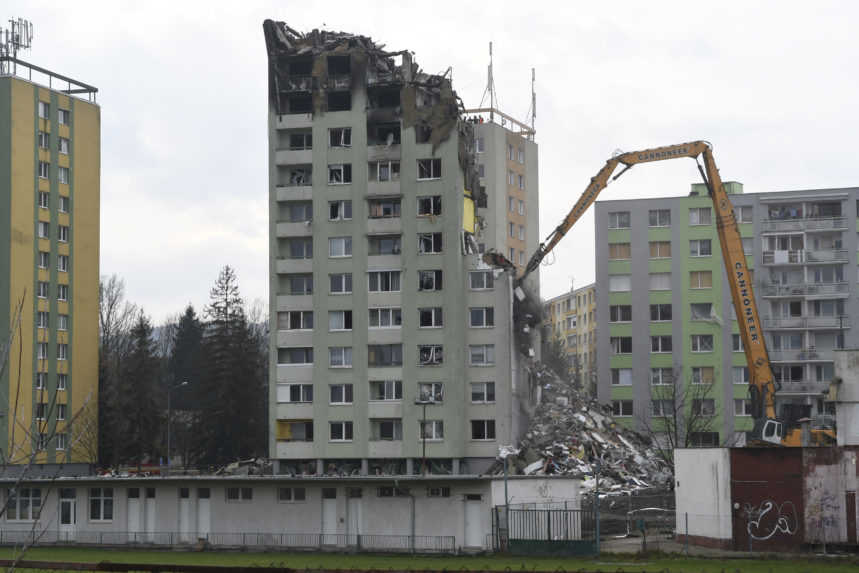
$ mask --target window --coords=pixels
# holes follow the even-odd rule
[[[38,342],[37,345],[37,359],[43,360],[48,358],[48,344],[44,342]]]
[[[471,290],[488,290],[494,288],[494,276],[492,271],[469,271],[469,284]]]
[[[329,257],[350,257],[352,254],[352,241],[351,237],[331,237],[329,240]]]
[[[690,432],[690,439],[692,447],[717,447],[719,444],[719,432]]]
[[[313,403],[313,384],[279,384],[277,388],[277,399],[278,403]]]
[[[39,518],[41,510],[41,488],[36,488],[21,487],[17,489],[11,488],[7,489],[6,518],[9,521],[33,521]]]
[[[293,347],[291,348],[278,348],[278,364],[290,365],[307,365],[313,363],[313,347]]]
[[[64,167],[60,166],[58,169],[58,183],[68,184],[70,180],[70,171],[68,167]]]
[[[525,208],[524,201],[522,200],[518,200],[518,212],[521,216],[525,214]]]
[[[753,255],[753,238],[749,237],[744,237],[746,238],[741,238],[742,247],[745,255]]]
[[[627,260],[631,258],[631,254],[630,243],[609,243],[609,260]]]
[[[350,184],[352,181],[352,177],[351,164],[330,164],[328,167],[328,184],[331,185]]]
[[[67,197],[61,195],[59,198],[59,203],[58,208],[59,212],[65,213],[69,211],[69,207],[70,199]]]
[[[509,221],[508,226],[508,233],[510,237],[511,238],[515,238],[515,233],[516,227],[515,223]]]
[[[651,353],[667,353],[672,352],[672,338],[669,334],[664,336],[651,336]]]
[[[441,215],[442,211],[442,198],[439,194],[435,196],[427,196],[417,197],[417,212],[418,216],[434,216]]]
[[[518,176],[518,187],[521,191],[525,189],[525,185],[524,180],[525,180],[524,175],[520,174]]]
[[[379,236],[370,236],[368,239],[368,255],[396,255],[401,253],[401,237],[398,235],[381,235]]]
[[[287,288],[287,293],[291,295],[308,295],[313,293],[313,278],[312,274],[295,274],[286,276]]]
[[[515,174],[512,170],[508,170],[508,183],[511,187],[515,185]]]
[[[329,331],[346,330],[352,330],[352,310],[338,310],[336,311],[329,311]]]
[[[369,285],[369,292],[400,292],[400,271],[372,271],[368,273]]]
[[[63,272],[68,272],[69,268],[69,255],[58,255],[58,271]]]
[[[442,307],[433,307],[429,308],[418,308],[419,318],[419,328],[438,328],[443,327],[443,314]]]
[[[58,238],[59,242],[68,242],[69,238],[69,226],[59,225],[58,228]]]
[[[481,163],[477,165],[478,171],[478,177],[483,178],[485,177],[485,165]]]
[[[44,209],[48,209],[50,205],[49,193],[40,191],[38,194],[38,203],[39,207]]]
[[[690,303],[690,314],[691,320],[710,320],[713,316],[712,307],[712,303],[706,302],[708,303]]]
[[[59,314],[58,316],[57,331],[68,331],[69,327],[69,316],[66,314]]]
[[[494,440],[496,436],[495,429],[495,420],[471,420],[471,440]]]
[[[516,251],[513,247],[509,247],[509,254],[508,259],[511,263],[515,262],[515,255]]]
[[[732,380],[733,384],[749,384],[750,377],[748,367],[744,366],[739,366],[735,367],[732,367]]]
[[[302,502],[306,500],[306,489],[302,487],[280,487],[278,490],[278,502],[283,503],[287,503]]]
[[[494,344],[488,344],[486,345],[469,345],[469,364],[472,366],[492,366],[495,362]]]
[[[401,216],[401,199],[397,198],[387,198],[383,199],[372,199],[368,200],[369,213],[368,214],[369,218],[397,218]]]
[[[38,420],[46,420],[47,414],[48,404],[41,402],[36,404],[35,417]]]
[[[442,270],[422,270],[418,272],[418,291],[438,291],[442,290],[443,283],[442,278]]]
[[[712,255],[711,243],[711,239],[699,239],[695,240],[690,240],[690,257],[703,257]]]
[[[439,420],[427,420],[425,421],[419,421],[420,439],[423,440],[443,440],[444,436],[444,432],[443,421]]]
[[[439,403],[443,402],[444,388],[444,384],[441,382],[423,382],[418,384],[418,400],[424,402],[432,402]]]
[[[305,238],[292,238],[288,243],[289,249],[288,254],[288,258],[295,259],[312,259],[313,255],[313,242],[311,237],[307,237]]]
[[[57,374],[57,390],[66,390],[67,386],[68,374]]]
[[[314,438],[314,429],[312,420],[279,420],[276,422],[277,432],[276,439],[279,441],[312,442]]]
[[[35,376],[35,382],[34,382],[36,390],[46,389],[47,385],[47,373],[43,372],[38,372]]]
[[[483,328],[494,327],[494,307],[478,307],[476,308],[470,308],[470,326],[474,328]]]
[[[312,132],[293,132],[289,134],[289,150],[312,150]]]
[[[48,298],[48,283],[44,281],[37,281],[37,298]]]
[[[626,368],[611,368],[611,385],[632,386],[632,369]]]
[[[609,322],[615,323],[622,322],[631,322],[631,305],[613,305],[609,307]],[[570,327],[575,327],[574,322]]]
[[[329,221],[335,221],[352,220],[352,200],[340,200],[338,201],[329,201],[328,205],[329,209]]]
[[[61,451],[66,450],[68,446],[67,434],[64,432],[58,432],[55,434],[56,440],[56,450]]]
[[[377,497],[407,497],[411,494],[409,488],[399,487],[385,486],[377,488]]]
[[[702,334],[698,335],[691,335],[691,352],[712,352],[714,348],[714,339],[713,335],[707,334]]]
[[[49,252],[40,251],[38,254],[38,267],[44,269],[48,268],[49,264]]]
[[[690,271],[690,288],[695,289],[712,288],[712,271],[706,270],[708,271]]]
[[[470,384],[471,388],[471,403],[490,403],[495,402],[495,382],[474,382]]]
[[[650,304],[650,320],[655,322],[672,320],[672,304]]]
[[[631,290],[631,286],[630,275],[609,275],[609,292],[627,292]]]
[[[369,165],[369,180],[372,181],[384,182],[391,181],[398,181],[400,178],[400,161],[380,161],[378,162],[371,162]]]
[[[65,420],[67,412],[67,404],[56,404],[56,420]]]
[[[485,152],[485,138],[483,137],[477,137],[475,140],[475,147],[476,153],[481,153]]]
[[[351,139],[351,127],[345,127],[341,128],[329,128],[329,147],[351,147],[352,144]]]
[[[418,345],[418,351],[419,365],[423,366],[440,365],[443,363],[443,345]]]
[[[511,161],[515,161],[515,159],[514,148],[512,144],[508,144],[508,159]]]
[[[226,503],[233,503],[250,502],[253,498],[253,490],[249,487],[227,487],[225,490]]]
[[[623,212],[612,212],[608,213],[609,220],[608,229],[626,229],[630,228],[630,214],[627,210]]]
[[[522,225],[518,225],[518,239],[524,241],[525,239],[525,227]]]
[[[702,207],[700,208],[689,208],[689,225],[711,225],[711,207]]]
[[[46,450],[48,441],[48,437],[46,433],[38,433],[36,449],[38,451],[42,451]]]
[[[399,328],[402,324],[402,313],[400,307],[391,307],[387,308],[369,308],[369,328]]]
[[[329,367],[334,368],[352,368],[352,347],[329,347]]]
[[[673,384],[673,372],[671,368],[650,368],[650,383],[655,386],[668,385]]]
[[[802,343],[803,335],[799,333],[793,334],[772,334],[771,337],[772,343],[771,348],[775,350],[798,350],[802,349],[803,345]]]
[[[611,403],[613,416],[618,417],[631,417],[633,414],[633,400],[613,400]]]
[[[64,343],[59,343],[57,346],[57,357],[59,361],[64,361],[68,359],[68,344]]]
[[[670,209],[660,209],[656,210],[649,210],[649,227],[669,227],[671,224],[671,213]]]
[[[49,223],[44,221],[39,221],[37,225],[37,232],[39,238],[49,238],[50,228]]]
[[[313,217],[312,201],[291,201],[284,204],[287,212],[286,215],[289,222],[307,222],[312,221]]]
[[[398,380],[370,380],[370,401],[397,401],[402,399],[402,381]]]
[[[441,178],[441,161],[440,157],[435,159],[417,159],[418,173],[418,180],[424,180],[437,179]]]
[[[113,518],[113,488],[105,487],[107,488],[90,488],[89,493],[90,510],[89,515],[91,521],[111,521]]]
[[[277,316],[278,320],[278,330],[309,330],[313,328],[313,311],[308,310],[306,311],[295,311],[279,312]]]
[[[732,352],[744,352],[744,348],[740,334],[732,334]],[[797,348],[801,347],[801,342],[800,344]]]
[[[715,416],[715,400],[710,398],[692,399],[692,411],[693,415],[702,416]]]
[[[49,102],[38,101],[38,117],[44,119],[49,119]]]
[[[667,273],[649,273],[649,286],[650,290],[671,290],[671,272]]]
[[[49,162],[39,161],[38,164],[38,174],[39,178],[45,179],[49,178],[50,166]]]
[[[632,353],[632,337],[610,337],[611,354],[615,355],[620,354],[628,354]]]
[[[668,399],[655,399],[651,401],[651,416],[656,417],[668,417],[674,415],[674,404],[672,400]]]
[[[352,292],[352,273],[335,273],[329,275],[330,293],[333,294],[348,294]]]
[[[450,497],[450,487],[444,486],[438,487],[437,485],[432,487],[427,487],[426,493],[427,497]]]
[[[329,441],[336,442],[341,442],[352,441],[353,437],[353,422],[349,421],[337,421],[335,422],[329,422]]]
[[[524,164],[525,160],[525,153],[523,149],[519,147],[518,152],[518,161],[520,164]]]
[[[418,235],[418,254],[437,254],[442,252],[442,233],[422,233]]]
[[[693,367],[691,372],[692,376],[692,384],[712,384],[714,380],[714,367],[710,366],[706,366],[702,367]]]
[[[330,404],[349,404],[353,403],[353,384],[333,384],[329,386],[330,392]]]
[[[368,345],[368,366],[373,367],[398,366],[402,366],[402,344],[387,344],[385,345]]]
[[[370,419],[370,441],[402,441],[402,419]]]
[[[70,117],[71,113],[70,110],[59,108],[58,111],[58,123],[61,125],[68,125],[70,122]]]
[[[734,208],[735,217],[738,223],[753,223],[753,206],[739,206]]]
[[[671,245],[670,241],[649,241],[650,258],[654,259],[659,258],[669,258],[671,255]]]
[[[746,417],[752,415],[752,408],[750,399],[738,399],[734,398],[734,415],[738,417]]]

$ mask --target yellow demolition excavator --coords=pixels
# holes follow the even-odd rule
[[[811,430],[808,439],[803,440],[801,428],[786,428],[784,423],[776,417],[775,402],[776,385],[765,342],[752,285],[732,204],[724,187],[714,160],[711,145],[703,140],[686,143],[618,154],[609,159],[606,164],[596,175],[563,221],[551,233],[529,260],[526,267],[517,280],[517,284],[539,267],[540,263],[581,217],[605,187],[637,164],[680,158],[691,158],[695,160],[706,185],[716,213],[716,226],[733,302],[750,374],[749,390],[755,427],[747,438],[748,445],[779,445],[786,446],[819,445],[834,443],[835,435],[833,430]],[[497,265],[497,252],[483,257],[487,263]],[[613,174],[621,166],[621,171]]]

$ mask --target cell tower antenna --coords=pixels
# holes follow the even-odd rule
[[[27,50],[32,47],[33,29],[33,24],[27,20],[22,18],[13,18],[9,20],[9,28],[6,29],[0,28],[0,57],[7,61],[0,61],[0,73],[14,73],[18,50]]]
[[[531,94],[531,127],[533,133],[535,130],[536,106],[535,78],[535,68],[532,67],[532,78],[531,85],[532,89]]]
[[[488,75],[487,86],[481,99],[480,107],[482,107],[488,93],[490,100],[490,122],[492,122],[494,118],[494,111],[496,108],[497,97],[495,89],[493,69],[493,44],[490,40],[489,45],[489,49],[490,61],[488,67]]]

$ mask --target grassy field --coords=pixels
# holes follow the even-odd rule
[[[214,552],[198,552],[141,550],[137,551],[81,548],[39,548],[28,551],[26,560],[96,563],[102,561],[149,564],[241,566],[274,566],[307,569],[420,570],[475,571],[481,570],[510,571],[546,571],[554,573],[580,571],[671,573],[825,573],[856,572],[859,568],[857,559],[723,559],[675,557],[662,555],[645,558],[626,555],[612,555],[599,558],[525,558],[500,555],[482,556],[401,556],[364,554],[310,553]],[[0,560],[13,558],[12,549],[0,548]]]

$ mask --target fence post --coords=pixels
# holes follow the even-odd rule
[[[688,517],[688,511],[685,514],[685,540],[684,547],[687,558],[689,554],[689,540]]]

